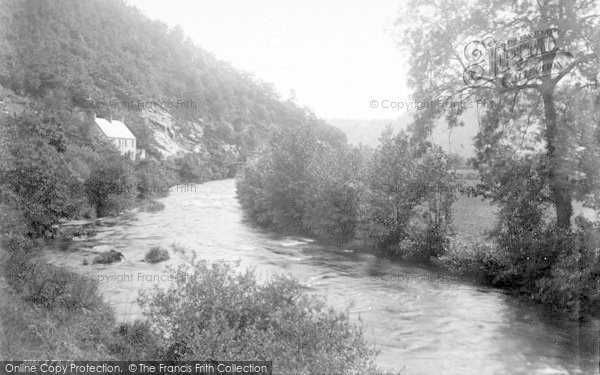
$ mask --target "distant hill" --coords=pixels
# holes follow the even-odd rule
[[[386,120],[372,119],[359,120],[355,119],[327,119],[326,122],[341,129],[346,135],[349,142],[356,145],[360,143],[371,146],[377,145],[379,137],[389,124],[395,131],[405,129],[408,124],[412,121],[412,116],[408,113],[399,118]]]
[[[381,134],[389,124],[395,131],[404,130],[409,125],[413,118],[412,113],[408,112],[398,118],[394,119],[367,119],[363,120],[347,119],[327,119],[326,122],[341,129],[346,135],[350,143],[357,144],[361,143],[367,145],[376,146]],[[443,123],[438,124],[433,133],[431,140],[442,147],[445,151],[455,153],[467,158],[474,156],[473,137],[476,135],[478,127],[474,112],[470,111],[463,115],[464,127],[453,128],[451,132]]]

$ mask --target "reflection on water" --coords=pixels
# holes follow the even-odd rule
[[[140,213],[129,218],[104,220],[93,237],[75,240],[66,251],[58,249],[58,245],[50,243],[46,255],[53,263],[73,266],[86,277],[100,279],[104,296],[114,307],[121,319],[131,319],[141,314],[135,301],[139,290],[168,285],[172,273],[167,267],[181,262],[181,257],[172,251],[170,261],[152,265],[142,261],[146,252],[155,244],[169,249],[173,243],[195,251],[198,256],[210,262],[237,262],[241,268],[254,267],[259,275],[266,276],[274,272],[291,274],[302,281],[310,292],[320,295],[332,306],[350,313],[353,318],[362,319],[368,338],[382,350],[377,362],[380,366],[410,374],[597,374],[600,355],[599,338],[600,326],[598,322],[580,324],[544,314],[540,307],[528,305],[507,296],[500,291],[441,275],[420,267],[395,263],[369,255],[354,253],[348,250],[320,246],[310,239],[278,236],[251,226],[243,220],[235,195],[234,180],[223,180],[205,184],[190,192],[174,192],[162,201],[166,207],[164,211],[153,213]],[[125,254],[125,261],[109,265],[83,265],[83,259],[91,260],[96,252],[115,249]]]

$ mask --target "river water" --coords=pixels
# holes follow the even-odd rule
[[[163,200],[165,210],[154,213],[139,213],[101,221],[94,236],[77,239],[72,243],[49,243],[44,256],[54,263],[73,267],[87,277],[99,279],[104,297],[124,321],[140,316],[136,301],[139,290],[168,285],[169,268],[182,260],[173,250],[169,261],[157,264],[144,263],[142,259],[150,247],[157,245],[168,248],[175,244],[194,250],[199,257],[210,262],[228,262],[240,268],[254,267],[259,275],[268,276],[274,272],[290,274],[299,279],[310,292],[320,296],[333,307],[349,312],[352,318],[362,321],[368,338],[382,351],[376,361],[381,367],[392,370],[403,370],[403,374],[479,374],[598,374],[600,351],[599,338],[600,326],[598,322],[579,323],[551,315],[540,307],[523,303],[495,289],[475,285],[465,280],[442,275],[426,268],[396,263],[365,254],[357,254],[345,249],[321,246],[306,238],[280,236],[254,227],[245,221],[235,197],[235,180],[221,180],[174,190]],[[112,248],[120,251],[127,257],[124,261],[108,265],[83,265],[84,258],[90,261],[96,253]]]

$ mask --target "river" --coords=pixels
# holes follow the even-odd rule
[[[345,249],[322,246],[307,238],[286,237],[256,228],[245,221],[235,195],[235,180],[220,180],[173,191],[161,201],[166,206],[163,211],[152,213],[141,212],[101,221],[94,236],[77,238],[71,243],[49,243],[44,257],[56,264],[71,266],[87,277],[99,279],[104,298],[111,303],[120,319],[129,320],[141,315],[136,300],[139,290],[168,284],[169,268],[182,260],[172,250],[170,261],[153,265],[141,261],[150,247],[156,245],[168,248],[175,244],[194,250],[199,257],[211,262],[228,262],[240,268],[254,267],[259,275],[266,276],[274,272],[293,275],[306,285],[308,292],[318,294],[331,306],[349,312],[353,319],[362,321],[368,338],[381,350],[376,363],[386,369],[403,370],[403,374],[476,375],[495,374],[598,374],[600,351],[598,322],[578,323],[550,314],[541,307],[524,303],[496,289],[478,286],[465,280],[441,275],[425,268],[393,262],[370,255],[355,253]],[[123,262],[107,265],[83,265],[83,259],[91,260],[95,253],[111,248],[121,251],[127,257]]]

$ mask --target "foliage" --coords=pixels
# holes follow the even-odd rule
[[[74,4],[72,0],[6,1],[2,11],[2,24],[6,26],[0,32],[0,84],[18,95],[49,103],[56,108],[68,109],[76,113],[96,112],[100,116],[124,117],[137,139],[137,147],[144,148],[151,157],[160,158],[151,129],[139,113],[144,109],[165,109],[171,114],[178,134],[189,135],[195,127],[202,127],[203,137],[192,141],[207,151],[209,163],[217,165],[221,177],[231,177],[240,162],[267,138],[278,125],[291,126],[301,120],[304,110],[289,102],[282,102],[272,87],[248,73],[238,70],[195,45],[178,27],[173,27],[151,20],[121,0],[104,1],[82,0]],[[233,164],[222,146],[235,146],[239,149]]]
[[[160,358],[161,348],[161,340],[152,332],[151,325],[147,320],[136,320],[131,323],[128,322],[120,324],[115,330],[113,335],[109,339],[107,346],[109,352],[121,360],[141,360],[154,361]]]
[[[8,199],[6,203],[21,211],[32,232],[41,233],[51,228],[59,219],[67,215],[69,203],[68,190],[71,177],[64,165],[62,154],[65,151],[62,132],[49,123],[48,117],[39,114],[35,111],[29,111],[17,116],[3,116],[2,146],[4,157],[0,166],[0,182],[3,195]]]
[[[48,234],[60,219],[111,215],[131,206],[135,198],[146,200],[163,196],[166,189],[147,189],[182,182],[202,182],[210,179],[232,177],[241,163],[278,128],[299,126],[307,115],[307,111],[289,102],[281,102],[271,86],[218,60],[183,36],[181,30],[150,20],[120,0],[101,2],[86,0],[75,3],[69,0],[30,2],[5,0],[0,13],[3,27],[0,32],[0,93],[2,97],[1,126],[0,194],[10,197],[9,206],[22,212],[30,237]],[[150,159],[134,165],[113,155],[113,145],[94,134],[93,114],[123,118],[136,136],[138,148],[145,148]],[[177,142],[199,151],[168,161],[157,151],[151,122],[141,112],[149,107],[144,103],[167,110],[171,116]]]
[[[156,263],[168,260],[170,257],[168,251],[159,247],[160,246],[153,246],[146,254],[144,258],[145,261],[151,263]]]
[[[110,250],[101,253],[93,258],[92,263],[93,264],[108,264],[120,261],[124,258],[123,254],[115,250]]]
[[[358,212],[358,191],[360,187],[360,174],[363,168],[365,155],[363,151],[346,147],[337,149],[329,147],[319,155],[317,159],[312,161],[310,183],[311,196],[307,203],[305,214],[303,218],[303,226],[312,234],[320,238],[331,239],[341,242],[353,237],[357,222]]]
[[[496,147],[506,148],[501,155],[510,159],[533,153],[539,160],[541,182],[556,212],[555,221],[560,228],[568,229],[571,223],[573,190],[570,165],[571,147],[562,125],[571,123],[565,117],[564,108],[575,93],[598,95],[598,64],[600,60],[600,45],[596,42],[600,28],[594,1],[582,0],[565,3],[526,1],[506,5],[500,1],[475,1],[468,4],[460,0],[448,2],[415,0],[398,21],[403,43],[410,54],[411,74],[416,98],[440,98],[445,101],[476,100],[496,103],[483,109],[482,127],[485,134],[480,134],[479,162],[483,153],[493,153]],[[558,33],[555,43],[558,50],[547,51],[543,58],[537,55],[539,65],[556,63],[560,69],[513,83],[519,72],[512,70],[494,75],[484,70],[480,80],[469,79],[469,66],[480,56],[484,58],[483,65],[493,62],[485,60],[487,53],[484,46],[470,54],[468,46],[470,42],[481,41],[488,37],[499,43],[556,26]],[[465,108],[434,107],[419,113],[415,124],[425,138],[438,118],[445,116],[448,126],[458,126]],[[520,65],[523,55],[513,57],[514,62]],[[536,146],[543,141],[545,150]],[[498,159],[495,164],[502,164],[505,159]],[[463,6],[468,6],[468,11],[463,11]],[[414,22],[401,22],[408,19]]]
[[[27,300],[50,309],[76,310],[81,309],[93,309],[102,303],[97,282],[83,277],[76,273],[65,268],[58,267],[33,260],[25,252],[13,252],[3,266],[8,283]]]
[[[404,132],[393,138],[390,130],[382,138],[382,145],[369,157],[366,151],[333,144],[320,139],[317,132],[307,129],[303,132],[282,134],[273,141],[256,160],[249,162],[237,183],[238,197],[246,213],[259,224],[276,228],[300,230],[325,239],[350,240],[356,235],[364,245],[383,248],[394,254],[401,254],[400,245],[407,251],[426,258],[441,252],[450,220],[449,212],[455,186],[454,177],[449,174],[447,161],[440,150],[428,145],[412,143]]]
[[[361,329],[350,322],[347,315],[325,309],[322,303],[304,292],[302,287],[297,281],[281,276],[276,276],[264,283],[259,283],[255,274],[249,270],[240,274],[227,265],[219,264],[208,265],[203,261],[192,259],[189,265],[178,268],[176,283],[167,290],[156,288],[153,295],[143,294],[140,301],[156,335],[164,340],[165,358],[169,360],[187,360],[199,358],[210,358],[222,360],[246,359],[261,360],[272,360],[275,367],[274,373],[295,374],[336,373],[367,373],[374,368],[372,363],[375,351],[365,340]]]
[[[237,184],[237,196],[246,213],[259,224],[277,229],[298,232],[308,232],[326,239],[338,239],[352,232],[355,205],[353,201],[354,180],[351,167],[353,159],[342,135],[338,130],[310,119],[311,122],[292,129],[283,129],[276,134],[256,159],[250,161],[243,169]]]
[[[308,233],[327,240],[348,241],[355,237],[365,246],[384,249],[388,254],[411,256],[427,259],[442,252],[445,242],[445,237],[450,229],[450,210],[457,184],[454,175],[450,173],[448,160],[439,148],[410,138],[408,134],[401,133],[394,137],[390,130],[383,135],[379,148],[372,153],[363,148],[353,149],[342,140],[322,131],[328,128],[306,126],[292,131],[285,131],[275,137],[259,156],[244,168],[237,184],[237,195],[245,211],[251,219],[261,225],[278,229]]]
[[[597,248],[600,243],[600,232],[597,226],[578,216],[578,228],[573,232],[564,232],[554,229],[543,233],[544,237],[532,240],[528,243],[523,242],[521,237],[516,251],[512,247],[510,268],[506,271],[512,279],[512,287],[517,286],[533,300],[552,305],[554,309],[569,311],[574,318],[590,315],[597,315],[600,311],[600,296],[597,285],[600,278],[600,255]],[[516,254],[520,255],[516,260]]]
[[[138,161],[134,166],[137,183],[138,196],[139,199],[148,199],[164,197],[168,195],[169,189],[178,179],[169,171],[163,166],[165,164],[152,159],[146,159]]]
[[[40,262],[33,253],[21,249],[13,251],[7,255],[0,249],[0,267],[2,271],[0,294],[0,324],[2,328],[2,339],[0,343],[3,358],[53,358],[59,360],[102,360],[113,359],[106,349],[106,342],[115,323],[113,312],[108,305],[103,302],[98,291],[98,283],[68,269]]]
[[[381,248],[392,254],[428,259],[441,253],[445,244],[445,239],[450,229],[450,207],[454,200],[454,192],[457,186],[455,176],[450,172],[448,160],[440,149],[430,144],[417,142],[402,131],[394,137],[389,128],[381,137],[379,146],[375,151],[369,163],[364,189],[361,193],[357,236],[364,244]]]
[[[77,129],[81,124],[79,118],[33,103],[30,108],[15,114],[3,114],[1,124],[2,160],[0,164],[0,192],[2,196],[3,214],[7,218],[2,223],[4,241],[9,248],[18,248],[25,244],[9,245],[14,240],[28,240],[23,234],[33,237],[41,235],[53,235],[58,221],[65,218],[95,217],[115,214],[133,205],[137,198],[145,199],[165,195],[168,190],[164,187],[176,180],[153,160],[141,161],[134,166],[132,161],[119,155],[110,142],[77,136]],[[143,188],[136,182],[139,176],[141,183],[152,188]]]
[[[592,241],[587,243],[577,240],[581,231],[588,233],[582,238],[591,239],[589,231],[593,231],[589,225],[586,229],[557,227],[556,220],[551,208],[555,203],[556,195],[552,190],[547,168],[548,159],[545,155],[534,152],[522,153],[514,147],[502,142],[497,136],[497,118],[503,114],[496,112],[484,116],[484,125],[477,139],[478,154],[474,164],[480,169],[486,195],[500,206],[498,227],[495,233],[498,243],[510,254],[507,271],[500,275],[510,287],[539,301],[551,304],[555,307],[581,313],[591,308],[595,303],[588,296],[597,283],[589,273],[596,261],[586,256],[598,246]],[[558,110],[561,123],[560,133],[561,139],[562,168],[568,173],[563,184],[574,198],[578,198],[588,207],[598,209],[597,197],[600,190],[597,170],[600,148],[593,124],[597,122],[599,111],[586,95],[573,93],[571,98],[558,97],[565,105]],[[579,270],[575,270],[577,259],[586,258],[591,262]],[[581,292],[581,299],[574,296]]]
[[[481,239],[473,239],[467,240],[455,237],[451,237],[443,254],[438,258],[437,262],[455,273],[460,274],[473,276],[482,282],[497,286],[502,286],[506,281],[499,277],[505,272],[509,265],[508,255],[492,241]]]
[[[5,358],[52,358],[58,360],[69,360],[96,361],[113,359],[105,345],[114,323],[114,317],[110,308],[106,305],[91,310],[67,311],[60,309],[49,310],[40,308],[40,306],[24,300],[17,293],[5,291],[4,299],[0,299],[0,317],[3,327],[3,339],[0,343],[0,348]]]
[[[85,183],[86,189],[90,203],[95,209],[98,216],[104,216],[116,214],[123,210],[132,206],[138,193],[137,188],[138,184],[129,158],[116,153],[112,153],[105,155],[97,162],[92,167],[89,177]]]
[[[192,153],[188,153],[176,159],[175,160],[179,181],[186,183],[199,183],[210,180],[213,176],[209,162],[202,154]]]
[[[147,294],[141,297],[148,319],[117,325],[113,311],[102,301],[98,292],[98,283],[66,269],[42,263],[25,253],[13,253],[2,265],[11,288],[0,288],[0,316],[5,340],[0,343],[3,353],[13,358],[22,358],[34,355],[62,360],[172,360],[176,359],[273,360],[276,374],[304,374],[325,373],[348,374],[381,374],[373,364],[375,349],[365,342],[361,328],[350,322],[348,316],[325,309],[320,301],[306,294],[299,282],[282,276],[276,276],[266,283],[260,283],[253,272],[237,273],[229,266],[218,264],[211,267],[195,260],[177,269],[176,283],[166,290],[157,288],[153,295]]]
[[[1,240],[0,247],[7,249],[12,252],[22,249],[26,249],[32,246],[32,242],[30,238],[23,235],[29,231],[29,226],[27,221],[20,210],[12,208],[10,204],[2,203],[4,204],[0,204],[0,238]]]
[[[598,142],[599,91],[597,66],[600,61],[599,26],[596,4],[591,1],[553,2],[525,1],[506,4],[499,1],[427,1],[415,0],[404,11],[398,21],[402,44],[410,55],[411,74],[415,100],[474,101],[493,103],[478,110],[479,130],[476,139],[476,157],[472,160],[482,179],[479,190],[499,208],[497,229],[494,233],[495,250],[486,256],[501,255],[490,279],[538,301],[545,302],[568,308],[577,305],[575,295],[580,292],[585,297],[596,285],[587,266],[577,272],[576,264],[595,250],[595,244],[578,241],[580,230],[573,227],[573,200],[578,199],[589,207],[598,209],[599,184],[598,169],[600,146]],[[559,50],[539,58],[539,63],[557,63],[559,69],[518,82],[510,80],[515,71],[504,71],[498,76],[483,75],[479,81],[466,73],[477,53],[469,54],[468,43],[490,37],[499,43],[552,27],[559,29],[556,44]],[[458,126],[466,116],[465,108],[439,105],[418,112],[413,127],[419,137],[426,138],[440,118],[449,126]],[[486,50],[481,48],[482,58],[487,58]],[[483,66],[492,61],[483,60]]]

